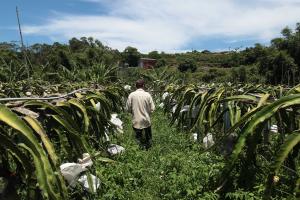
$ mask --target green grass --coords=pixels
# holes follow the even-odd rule
[[[209,153],[200,154],[199,145],[194,144],[188,134],[180,132],[173,127],[169,125],[169,121],[165,115],[160,111],[156,111],[152,117],[153,146],[149,151],[139,149],[134,137],[130,119],[128,115],[123,116],[125,126],[123,135],[115,139],[115,142],[125,147],[126,151],[121,155],[113,159],[118,162],[103,164],[97,169],[97,175],[101,178],[102,182],[99,199],[180,199],[212,199],[217,196],[211,192],[212,187],[215,183],[215,179],[224,165],[221,158],[213,154]]]

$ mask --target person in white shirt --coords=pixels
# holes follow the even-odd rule
[[[135,136],[139,145],[143,148],[149,149],[152,145],[152,140],[151,121],[150,116],[153,111],[154,111],[155,107],[152,97],[149,93],[144,90],[144,86],[145,86],[144,80],[139,80],[136,82],[136,86],[137,90],[131,93],[130,94],[127,101],[126,106],[127,110],[132,114],[132,121],[133,129],[135,132]],[[145,135],[145,139],[143,141],[143,131]]]

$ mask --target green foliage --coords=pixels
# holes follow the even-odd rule
[[[206,51],[170,54],[154,51],[145,56],[157,59],[156,69],[146,70],[138,68],[118,69],[119,63],[126,63],[130,66],[137,66],[141,55],[136,48],[128,47],[121,53],[103,45],[100,41],[84,37],[79,39],[73,38],[66,44],[36,44],[21,52],[16,44],[0,43],[0,97],[24,97],[27,91],[35,95],[46,96],[52,93],[63,93],[71,89],[86,87],[90,89],[83,94],[76,94],[71,98],[57,102],[28,101],[17,104],[0,105],[0,176],[6,178],[16,194],[28,199],[60,199],[64,198],[91,199],[99,198],[112,199],[255,199],[263,198],[282,199],[297,199],[300,193],[299,162],[299,112],[299,85],[289,90],[283,85],[295,85],[300,81],[299,40],[300,23],[294,31],[288,28],[283,29],[281,38],[275,38],[269,48],[258,44],[251,48],[226,52],[214,53]],[[106,132],[113,133],[114,128],[109,121],[111,112],[121,112],[126,95],[122,87],[106,85],[121,83],[130,84],[143,77],[159,103],[161,92],[168,91],[171,95],[164,100],[166,117],[159,111],[154,114],[154,148],[145,152],[138,149],[132,137],[127,135],[115,137],[114,141],[125,146],[127,150],[125,154],[115,158],[117,162],[103,164],[107,142],[104,138]],[[88,195],[83,191],[71,192],[66,187],[58,168],[59,163],[66,161],[74,161],[84,152],[88,152],[94,157],[95,165],[91,172],[95,172],[104,182],[101,190]],[[213,137],[215,144],[207,150],[202,143],[191,144],[190,138],[178,129],[197,133],[199,143],[209,132]],[[21,107],[36,113],[39,117],[35,119],[26,114],[16,114],[13,107]],[[242,84],[247,82],[281,84],[281,86]],[[227,151],[223,149],[229,139],[234,147]],[[278,133],[271,133],[270,124],[278,125]],[[129,119],[125,114],[127,134],[131,129]],[[180,112],[185,105],[190,105],[189,112]],[[223,82],[223,84],[204,84],[199,82]],[[171,122],[176,128],[169,125],[167,116],[171,116]],[[174,114],[168,113],[177,104]],[[101,104],[100,109],[96,108],[97,101]]]
[[[283,143],[277,156],[275,160],[277,160],[276,161],[275,165],[274,163],[275,173],[278,173],[279,169],[284,161],[288,155],[297,144],[300,143],[300,136],[299,131],[295,131],[295,132],[288,136],[288,137],[285,142],[286,143]]]
[[[266,56],[261,57],[259,63],[259,73],[264,74],[265,74],[266,82],[270,84],[285,84],[290,85],[290,84],[294,85],[295,83],[296,64],[294,62],[293,58],[286,53],[284,52],[275,50],[273,51],[270,50],[270,53]]]
[[[89,74],[90,78],[90,80],[96,83],[101,84],[106,84],[112,82],[117,82],[117,74],[118,67],[116,66],[109,66],[105,65],[102,63],[96,63],[88,70],[87,74]]]
[[[162,91],[168,84],[172,83],[176,83],[178,80],[178,76],[175,75],[177,74],[172,73],[172,71],[167,67],[163,67],[165,68],[155,69],[150,69],[145,71],[141,71],[140,73],[143,79],[145,79],[148,84],[147,87],[152,90],[157,90],[157,89]]]
[[[258,200],[262,199],[255,194],[255,193],[243,191],[234,191],[236,192],[228,193],[225,195],[226,199],[235,200]]]
[[[69,44],[61,44],[56,42],[52,45],[42,44],[35,44],[27,48],[27,50],[23,52],[19,52],[18,47],[13,44],[1,43],[0,50],[0,80],[4,82],[8,82],[24,80],[29,78],[40,79],[54,83],[59,83],[63,81],[83,81],[88,80],[94,73],[90,66],[98,65],[101,63],[106,66],[115,66],[121,58],[120,54],[118,51],[110,49],[109,47],[103,46],[101,42],[92,38],[86,38],[84,37],[80,39],[72,38],[69,42]]]
[[[171,122],[176,124],[179,128],[183,127],[190,132],[194,132],[198,133],[198,140],[201,142],[205,135],[210,132],[215,141],[215,145],[208,149],[222,153],[227,141],[229,137],[235,147],[224,155],[229,155],[223,173],[220,177],[220,185],[216,191],[221,191],[221,195],[230,199],[233,198],[254,198],[256,195],[263,196],[263,191],[266,187],[266,196],[277,198],[282,196],[289,197],[295,197],[292,192],[297,190],[297,185],[295,177],[285,178],[283,177],[289,177],[288,173],[280,172],[284,174],[280,176],[286,182],[280,185],[281,189],[285,191],[289,195],[284,195],[269,188],[269,185],[278,190],[279,186],[273,185],[273,176],[284,166],[297,174],[299,172],[297,158],[299,158],[299,138],[298,134],[299,124],[299,94],[296,86],[289,91],[285,89],[250,85],[230,85],[232,86],[210,84],[212,85],[187,85],[180,87],[172,87],[167,90],[173,94],[165,100],[165,111],[170,110],[169,104],[176,102],[177,106],[172,116]],[[279,133],[272,135],[268,127],[270,122],[278,125]],[[266,186],[260,187],[259,194],[251,192],[259,183],[264,184],[268,179]],[[185,105],[189,105],[189,111],[185,113],[180,112]],[[296,132],[288,137],[285,143],[281,140],[292,131]],[[241,194],[234,192],[240,189],[247,191]],[[271,162],[267,161],[265,157],[267,157],[271,160],[275,160],[275,165]],[[235,142],[233,135],[237,138]],[[286,160],[287,164],[282,164]]]
[[[45,199],[66,199],[70,196],[59,170],[59,165],[66,161],[71,161],[81,157],[82,153],[87,152],[94,156],[95,152],[100,151],[97,154],[107,155],[105,151],[103,151],[106,147],[105,133],[109,134],[113,134],[115,127],[109,122],[110,118],[110,113],[120,111],[122,103],[121,97],[124,93],[123,89],[119,87],[114,86],[112,87],[103,88],[99,91],[89,91],[86,95],[76,94],[78,98],[72,98],[67,101],[58,102],[56,105],[50,103],[39,101],[30,101],[19,104],[23,109],[28,108],[32,111],[36,112],[39,117],[35,119],[29,116],[23,117],[23,120],[5,106],[0,104],[0,118],[5,124],[0,123],[0,137],[6,148],[0,148],[0,153],[7,152],[16,160],[8,164],[2,165],[3,161],[9,159],[9,156],[0,156],[1,169],[16,173],[18,178],[25,184],[29,186],[21,191],[25,194],[21,196],[28,196],[31,200],[37,198],[41,193]],[[37,183],[40,190],[32,191],[30,188],[34,187]],[[100,102],[100,107],[98,111],[95,106],[95,101]],[[12,168],[13,165],[18,165],[17,169]],[[21,168],[23,168],[22,173],[18,173]],[[14,186],[20,187],[19,183]],[[33,159],[33,163],[27,163],[29,162]]]
[[[161,55],[157,52],[159,51],[151,51],[153,52],[149,52],[148,55],[149,58],[155,59],[159,60],[161,57]]]
[[[191,143],[190,138],[186,135],[169,126],[168,119],[163,115],[161,111],[158,111],[153,114],[152,123],[154,145],[150,150],[146,151],[140,150],[137,145],[132,134],[132,128],[130,124],[130,119],[126,114],[125,119],[125,134],[116,141],[126,148],[126,152],[122,155],[116,158],[116,163],[112,165],[106,165],[96,170],[101,176],[104,183],[104,187],[99,199],[218,199],[219,195],[209,191],[215,179],[216,175],[220,173],[220,170],[224,165],[222,158],[214,153],[207,153],[200,155],[197,145]]]
[[[201,79],[203,80],[201,81],[208,82],[223,82],[227,80],[228,82],[229,80],[228,70],[220,68],[211,68],[205,73],[204,74]]]
[[[165,58],[161,58],[157,60],[155,67],[158,68],[167,66],[167,62]]]
[[[194,61],[190,59],[186,59],[182,61],[181,60],[178,66],[178,70],[181,72],[185,72],[189,70],[192,72],[195,72],[197,68],[195,61]]]
[[[238,82],[242,83],[247,82],[247,76],[246,67],[242,66],[243,67],[233,68],[232,67],[231,74],[232,78],[232,82]]]
[[[252,48],[247,48],[243,51],[241,53],[243,56],[243,64],[246,65],[250,65],[258,62],[260,58],[266,56],[268,53],[268,48],[263,46],[260,44],[254,44],[256,45]]]
[[[122,54],[122,60],[125,65],[126,62],[128,66],[131,67],[137,67],[138,65],[139,60],[141,56],[137,49],[133,47],[127,47]]]
[[[48,158],[41,146],[39,144],[37,139],[34,135],[32,130],[19,118],[7,108],[1,104],[0,109],[1,114],[0,120],[2,121],[16,130],[20,132],[19,136],[21,141],[17,145],[22,148],[29,152],[33,159],[35,167],[37,181],[44,197],[51,199],[59,199],[67,197],[66,187],[62,179],[63,178],[59,178],[60,174],[54,172],[57,171],[57,167],[52,167]],[[31,176],[29,171],[27,176]],[[6,135],[7,138],[10,138],[9,135]],[[12,149],[10,150],[14,152],[16,150]]]
[[[146,54],[141,54],[135,47],[128,47],[121,53],[108,47],[103,45],[99,40],[83,37],[79,39],[75,38],[70,39],[68,44],[61,44],[57,42],[51,45],[47,44],[35,44],[20,52],[20,46],[13,43],[0,43],[0,81],[5,82],[11,82],[29,79],[29,78],[40,79],[54,83],[60,83],[64,81],[85,81],[90,79],[95,73],[95,68],[101,64],[108,66],[122,66],[137,67],[140,57],[147,57],[156,59],[156,68],[167,66],[178,68],[180,72],[185,72],[189,71],[198,73],[184,75],[186,79],[184,82],[199,80],[207,82],[213,81],[218,82],[247,82],[258,83],[294,85],[299,82],[300,72],[300,50],[298,44],[300,40],[299,25],[297,23],[294,31],[289,28],[282,29],[282,37],[272,39],[270,47],[257,44],[253,47],[249,47],[243,50],[238,48],[230,51],[218,52],[209,52],[207,49],[201,52],[195,51],[183,53],[168,54],[163,52],[153,51]]]

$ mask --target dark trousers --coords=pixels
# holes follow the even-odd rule
[[[137,129],[133,127],[134,132],[135,130],[135,135],[136,139],[139,144],[141,148],[149,149],[152,145],[152,135],[151,126],[143,129]],[[143,138],[143,134],[144,132],[144,136]]]

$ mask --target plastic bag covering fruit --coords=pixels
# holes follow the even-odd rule
[[[131,90],[131,86],[130,85],[126,85],[125,84],[124,89],[128,91]]]
[[[165,107],[164,106],[164,103],[160,103],[159,106],[161,108]]]
[[[64,178],[68,183],[71,187],[75,186],[76,181],[79,175],[83,172],[87,170],[86,168],[83,168],[81,164],[73,163],[65,163],[60,166],[60,168],[61,172]]]
[[[197,141],[198,137],[198,134],[197,133],[193,133],[192,136],[194,141]]]
[[[92,166],[93,163],[88,153],[84,153],[82,159],[78,159],[79,163],[65,163],[60,166],[60,169],[62,174],[64,178],[68,183],[72,188],[75,185],[76,181],[81,173],[87,170],[88,167]]]
[[[199,107],[193,107],[192,112],[192,118],[196,118],[196,116],[199,111]],[[180,111],[180,113],[187,112],[189,111],[190,107],[190,105],[185,105],[185,107],[184,105]]]
[[[93,190],[94,191],[100,187],[101,182],[99,178],[91,174],[91,176],[90,174],[92,182]],[[78,182],[80,182],[83,187],[88,190],[90,189],[88,182],[88,178],[87,175],[85,175],[81,176],[78,180]]]
[[[168,92],[164,92],[166,93],[163,93],[162,98],[163,102],[170,94]]]
[[[273,125],[270,127],[270,131],[274,133],[278,133],[278,126],[277,125]]]
[[[117,131],[120,133],[123,133],[123,125],[122,127],[123,123],[117,116],[117,114],[111,114],[111,117],[110,122],[116,126],[117,127]]]
[[[203,139],[203,144],[205,148],[208,148],[212,146],[215,142],[214,141],[211,133],[208,133]]]
[[[115,155],[120,154],[125,151],[125,148],[121,146],[114,144],[110,144],[107,150],[110,155]]]
[[[96,105],[96,110],[99,111],[100,111],[101,106],[99,101]]]

